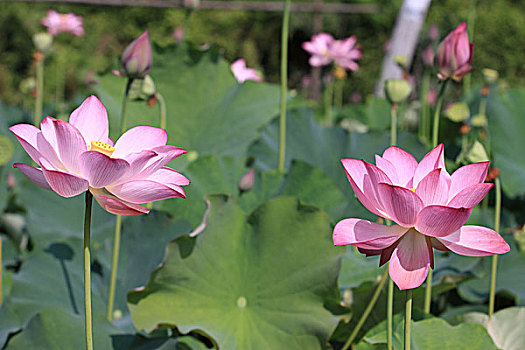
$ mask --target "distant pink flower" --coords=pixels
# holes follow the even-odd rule
[[[175,43],[179,44],[180,43],[184,40],[185,36],[184,26],[177,26],[173,31],[172,36],[175,42]]]
[[[144,78],[146,74],[150,71],[152,64],[153,58],[150,40],[148,30],[147,30],[140,35],[140,36],[127,46],[122,55],[121,60],[122,67],[129,78]]]
[[[330,52],[333,58],[336,65],[345,69],[353,71],[357,71],[359,68],[358,64],[355,61],[360,59],[362,57],[361,46],[356,44],[357,40],[356,36],[352,36],[348,38],[341,40],[335,40],[332,44],[330,48]]]
[[[328,65],[332,63],[342,68],[354,71],[358,70],[359,67],[355,61],[361,58],[362,54],[359,45],[356,45],[357,38],[354,36],[341,40],[335,40],[329,33],[320,33],[313,36],[311,42],[304,42],[302,45],[303,49],[312,55],[309,60],[309,65],[316,67]]]
[[[313,36],[311,42],[304,42],[302,45],[303,49],[312,55],[309,60],[309,64],[314,67],[318,67],[328,65],[334,60],[330,51],[332,45],[335,40],[330,34],[326,33],[320,33]]]
[[[429,67],[432,67],[434,63],[434,58],[435,56],[434,51],[431,45],[428,45],[423,52],[422,57],[424,64]]]
[[[418,163],[411,154],[397,147],[390,147],[380,156],[376,155],[376,166],[359,159],[342,159],[349,181],[357,197],[366,208],[375,214],[396,223],[396,225],[388,226],[358,219],[345,219],[339,222],[334,229],[333,236],[334,244],[339,245],[351,244],[367,255],[380,255],[380,265],[389,261],[389,274],[400,289],[416,288],[422,284],[434,262],[432,249],[445,250],[468,256],[483,256],[506,253],[510,250],[509,246],[499,234],[491,229],[479,226],[464,226],[473,209],[485,196],[493,185],[485,182],[489,162],[478,163],[462,166],[451,175],[445,170],[443,145],[438,145]]]
[[[432,24],[429,28],[428,33],[429,40],[436,41],[439,39],[439,29],[437,25],[438,24]]]
[[[243,83],[245,81],[250,80],[258,82],[262,82],[262,78],[259,74],[255,69],[246,67],[246,63],[244,59],[239,59],[231,64],[231,69],[234,76],[239,83]]]
[[[188,185],[189,181],[181,174],[164,165],[187,151],[177,147],[166,145],[167,135],[163,129],[147,126],[137,126],[124,133],[115,144],[108,136],[108,121],[106,109],[94,95],[87,99],[70,115],[69,122],[47,117],[41,122],[40,129],[28,124],[17,124],[10,128],[28,154],[39,167],[35,167],[22,163],[15,163],[14,167],[18,169],[31,180],[44,189],[52,190],[61,196],[69,198],[89,190],[101,206],[110,213],[121,215],[145,214],[150,211],[139,204],[170,198],[186,197],[182,186]]]
[[[62,14],[57,12],[53,10],[48,10],[46,17],[41,20],[42,25],[47,26],[48,33],[54,36],[56,36],[61,33],[69,33],[76,36],[84,36],[83,21],[82,17],[74,15],[73,13]]]
[[[461,81],[464,76],[474,69],[471,65],[473,57],[473,44],[469,42],[466,22],[462,22],[455,30],[448,34],[438,47],[436,55],[436,62],[440,71],[438,74],[439,79],[444,80],[451,78],[456,81]]]

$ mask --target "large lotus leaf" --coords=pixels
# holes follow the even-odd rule
[[[0,340],[5,341],[5,335],[23,327],[35,313],[46,308],[56,308],[63,309],[73,314],[81,313],[83,302],[83,276],[82,233],[78,232],[79,237],[70,237],[66,235],[60,240],[46,245],[40,244],[28,255],[19,272],[12,275],[13,285],[8,298],[0,311]],[[133,329],[125,301],[127,292],[145,283],[153,269],[162,261],[165,245],[179,234],[191,230],[187,225],[169,218],[167,213],[153,212],[146,216],[127,217],[123,224],[115,304],[115,308],[121,310],[124,317],[118,323],[119,327],[129,330]],[[93,312],[105,314],[108,291],[113,240],[113,227],[105,233],[97,235],[97,240],[92,241],[93,277]],[[62,214],[55,213],[55,229],[67,229],[67,224],[78,208],[63,208]],[[50,229],[34,224],[29,234],[37,237],[41,232]],[[59,225],[62,220],[66,223],[63,228]],[[80,232],[83,224],[78,223]],[[60,198],[63,202],[69,200]]]
[[[454,327],[450,325],[444,320],[437,318],[430,318],[423,320],[412,322],[411,334],[412,332],[411,347],[415,349],[435,350],[450,349],[479,350],[496,350],[497,348],[487,332],[482,326],[472,323],[464,323]],[[385,322],[370,330],[354,350],[381,349],[385,348],[386,343],[386,331]],[[404,335],[404,322],[403,317],[396,315],[394,319],[393,346],[394,350],[399,350],[403,349]]]
[[[498,348],[506,350],[520,350],[525,349],[525,334],[523,331],[523,326],[525,323],[525,307],[511,307],[497,312],[490,317],[482,313],[470,313],[463,316],[463,322],[469,322],[478,323],[485,327]]]
[[[525,254],[519,251],[512,238],[508,240],[511,248],[510,252],[499,256],[498,259],[498,269],[496,281],[496,292],[505,292],[509,293],[515,298],[517,305],[525,305],[525,276],[523,273],[523,266],[525,266]],[[483,270],[479,274],[480,278],[469,280],[459,285],[458,292],[462,297],[471,302],[483,302],[488,300],[492,257],[483,257]]]
[[[190,336],[171,337],[163,336],[148,338],[140,334],[126,334],[124,335],[120,335],[112,336],[113,342],[113,349],[116,350],[206,350],[210,349],[206,345],[195,338]]]
[[[501,170],[501,177],[502,187],[505,193],[510,197],[520,196],[525,194],[525,165],[523,151],[525,148],[525,118],[523,118],[523,112],[525,109],[525,89],[520,88],[491,94],[487,104],[487,114],[489,122],[489,130],[491,138],[491,151],[494,165]]]
[[[83,311],[84,290],[83,283],[83,244],[81,238],[70,238],[59,242],[53,243],[44,249],[38,248],[28,255],[19,272],[12,276],[13,282],[10,294],[0,309],[0,338],[3,344],[7,335],[25,326],[30,319],[37,313],[50,308],[63,310],[68,313],[82,315]],[[94,313],[103,313],[105,303],[101,297],[101,284],[97,274],[92,274],[92,281],[93,307]]]
[[[129,331],[133,331],[126,302],[126,296],[128,291],[143,285],[147,282],[150,274],[162,261],[167,243],[183,233],[188,233],[192,229],[184,222],[175,220],[166,213],[153,211],[149,214],[130,217],[123,221],[116,288],[114,310],[121,311],[123,318],[115,321],[118,326]],[[111,263],[113,244],[113,238],[104,241],[100,248],[94,251],[94,256],[102,266],[103,300],[107,300],[111,269]]]
[[[149,282],[143,289],[132,292],[127,296],[134,323],[138,329],[153,330],[161,324],[176,325],[184,333],[196,328],[210,335],[223,349],[257,349],[262,346],[269,349],[321,349],[339,319],[324,307],[337,303],[339,298],[336,282],[341,256],[345,249],[333,246],[331,239],[332,228],[329,216],[316,208],[300,205],[296,198],[281,197],[268,201],[249,216],[235,204],[223,196],[213,196],[209,198],[211,205],[205,230],[195,238],[181,237],[169,244],[163,265],[153,273]]]
[[[11,350],[50,350],[81,349],[85,348],[84,316],[72,314],[59,309],[49,309],[36,314],[30,321],[24,331],[14,336],[9,342],[8,348]],[[113,338],[122,332],[106,320],[102,314],[95,314],[93,320],[93,347],[99,349],[113,349]]]
[[[285,164],[288,169],[293,159],[299,159],[323,170],[346,195],[354,197],[341,163],[341,158],[356,158],[374,162],[374,154],[381,154],[389,145],[389,134],[385,132],[373,132],[362,134],[355,132],[351,135],[345,130],[339,127],[321,127],[313,117],[312,110],[305,108],[288,111],[287,115]],[[261,138],[250,147],[249,154],[255,157],[257,167],[262,170],[270,170],[275,169],[279,145],[279,120],[276,119],[262,131]],[[399,145],[419,159],[425,154],[425,147],[411,134],[402,131],[399,135]]]
[[[275,85],[251,82],[238,84],[234,78],[226,61],[211,49],[202,51],[192,50],[185,45],[170,47],[155,54],[153,67],[150,73],[155,83],[157,91],[163,95],[166,101],[167,115],[167,130],[169,137],[169,143],[203,155],[207,154],[244,156],[247,147],[258,137],[258,129],[267,124],[278,113],[279,99],[279,88]],[[119,132],[122,95],[126,80],[112,75],[105,75],[96,87],[97,93],[108,110],[111,120],[112,135],[117,136]],[[127,121],[128,127],[136,125],[159,125],[158,107],[149,107],[143,102],[129,102],[127,110]]]

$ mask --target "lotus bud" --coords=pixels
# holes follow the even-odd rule
[[[432,24],[429,29],[428,31],[428,35],[429,39],[433,41],[437,41],[439,37],[439,29],[437,25],[436,24]]]
[[[398,104],[403,102],[410,96],[412,89],[410,84],[408,81],[401,79],[387,79],[384,84],[384,88],[385,94],[388,100],[392,104]]]
[[[46,32],[42,32],[35,34],[33,37],[33,42],[37,50],[45,54],[48,53],[48,52],[52,45],[53,41],[53,36]]]
[[[399,67],[405,71],[407,70],[408,60],[409,59],[405,56],[401,55],[398,55],[394,57],[394,61]]]
[[[254,183],[254,169],[251,169],[250,171],[244,174],[241,178],[238,183],[238,186],[241,191],[247,191],[251,189],[253,187]]]
[[[438,79],[445,80],[451,78],[456,81],[461,81],[464,76],[474,69],[471,65],[473,57],[473,44],[469,43],[469,41],[466,22],[462,22],[455,30],[448,34],[438,47],[436,55],[436,63],[439,68]]]
[[[123,68],[128,78],[133,79],[137,78],[142,79],[149,71],[152,64],[152,51],[148,31],[146,30],[125,49],[122,55],[121,62]]]
[[[486,85],[491,85],[496,83],[499,77],[499,74],[497,70],[490,69],[488,68],[483,68],[482,71],[483,78]]]

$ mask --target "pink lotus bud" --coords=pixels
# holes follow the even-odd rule
[[[429,67],[432,67],[434,62],[434,51],[431,45],[428,45],[424,51],[423,50],[422,58],[425,65]]]
[[[125,49],[122,55],[121,62],[123,68],[128,78],[143,78],[150,70],[152,63],[152,50],[147,29]]]
[[[437,41],[439,38],[439,29],[437,25],[436,24],[432,24],[429,29],[428,31],[428,35],[429,39],[433,41]]]
[[[437,100],[437,96],[438,92],[437,90],[429,90],[428,94],[427,95],[427,101],[430,106],[434,106]]]
[[[251,169],[251,170],[243,175],[239,181],[238,186],[241,191],[247,191],[251,189],[253,187],[254,183],[254,169]]]
[[[174,40],[177,44],[181,43],[184,39],[185,35],[184,27],[182,26],[177,26],[174,30],[172,34]]]
[[[17,183],[15,175],[12,173],[8,173],[7,178],[7,184],[8,188],[13,189],[15,186],[16,188],[16,183]]]
[[[470,64],[471,64],[473,56],[473,44],[469,43],[469,41],[466,22],[462,22],[455,30],[448,34],[439,46],[436,55],[436,62],[439,68],[438,79],[445,80],[451,78],[456,81],[461,81],[464,76],[474,69]]]

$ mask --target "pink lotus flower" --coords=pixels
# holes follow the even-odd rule
[[[329,34],[325,33],[321,33],[313,36],[311,42],[304,42],[302,45],[303,49],[312,55],[309,60],[309,65],[316,67],[328,65],[333,62],[338,66],[342,68],[354,71],[358,70],[359,67],[355,61],[361,58],[362,54],[359,45],[355,45],[357,40],[356,36],[352,36],[346,39],[340,40],[336,40]]]
[[[448,34],[438,47],[436,55],[436,59],[440,72],[438,75],[439,79],[444,80],[451,78],[456,81],[461,81],[464,76],[474,69],[470,64],[471,64],[473,57],[473,44],[469,43],[469,41],[466,22],[462,22],[455,30]]]
[[[41,20],[42,25],[47,26],[48,33],[54,36],[56,36],[61,33],[69,33],[76,36],[84,36],[83,21],[82,17],[74,15],[73,13],[61,14],[53,10],[48,10],[46,17]]]
[[[332,45],[335,40],[330,34],[326,33],[320,33],[313,36],[311,42],[304,42],[302,45],[303,49],[312,55],[309,60],[309,64],[314,67],[318,67],[328,65],[333,61],[333,58],[330,50]]]
[[[349,70],[353,71],[357,71],[359,68],[358,64],[354,61],[361,59],[362,55],[361,49],[360,45],[356,45],[357,39],[354,35],[346,39],[334,41],[331,46],[330,51],[336,65]]]
[[[139,204],[169,198],[186,197],[182,186],[188,185],[189,181],[181,174],[164,165],[187,151],[177,147],[166,145],[167,135],[163,129],[147,126],[137,126],[124,133],[115,144],[108,136],[108,121],[106,109],[94,95],[87,99],[70,115],[69,122],[47,117],[42,121],[40,129],[28,124],[18,124],[10,128],[28,154],[40,166],[36,168],[23,163],[15,163],[14,167],[18,169],[31,180],[42,188],[55,191],[59,195],[67,198],[75,196],[89,190],[101,206],[110,213],[121,215],[145,214],[150,211]]]
[[[232,63],[230,67],[234,76],[239,83],[243,83],[245,81],[250,80],[258,82],[262,82],[262,78],[255,69],[246,67],[246,63],[244,59],[239,59]]]
[[[422,284],[434,262],[432,248],[452,251],[465,256],[482,256],[505,253],[510,250],[509,245],[498,233],[488,228],[477,226],[464,226],[474,207],[482,200],[493,185],[484,182],[488,167],[488,162],[470,164],[460,168],[451,175],[445,170],[443,145],[438,145],[418,163],[412,155],[397,147],[389,147],[382,156],[376,155],[376,166],[359,159],[343,159],[342,162],[351,185],[357,197],[366,208],[375,214],[398,224],[387,226],[360,219],[344,219],[337,224],[333,233],[334,245],[352,244],[368,255],[381,255],[380,264],[390,261],[389,274],[400,289],[416,288]]]
[[[132,79],[137,78],[142,79],[150,71],[153,59],[151,45],[149,37],[148,30],[147,30],[140,35],[140,36],[127,46],[122,55],[121,62],[123,68],[127,76]]]

